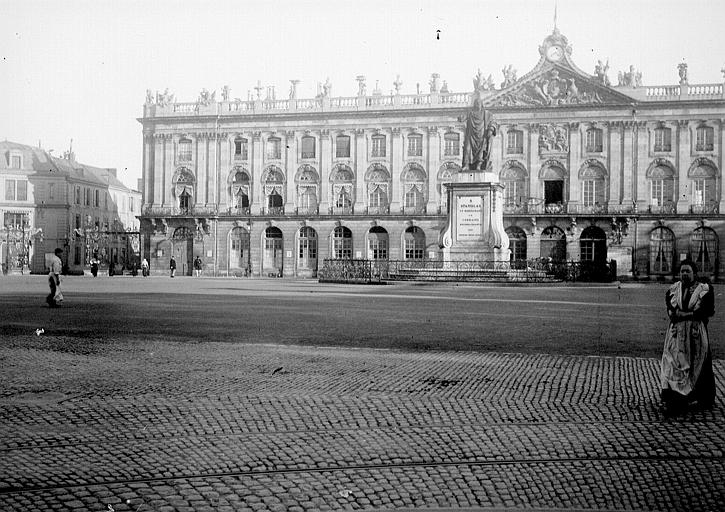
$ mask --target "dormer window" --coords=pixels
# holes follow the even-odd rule
[[[18,155],[11,155],[10,160],[10,167],[13,168],[18,169],[22,168],[22,156]]]

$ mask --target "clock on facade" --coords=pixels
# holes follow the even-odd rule
[[[553,45],[547,49],[546,54],[548,59],[553,61],[557,61],[562,58],[564,52],[563,51],[562,47],[557,45]]]

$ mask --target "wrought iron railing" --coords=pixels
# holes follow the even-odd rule
[[[323,264],[318,273],[318,279],[322,282],[363,283],[374,283],[384,281],[463,281],[486,282],[577,282],[611,282],[617,278],[616,261],[553,261],[546,258],[537,258],[528,260],[506,261],[479,260],[473,261],[410,260],[327,259],[323,260]]]

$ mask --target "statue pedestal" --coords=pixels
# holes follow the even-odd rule
[[[509,240],[503,226],[503,188],[495,174],[490,172],[461,170],[458,174],[455,181],[446,185],[448,197],[448,215],[447,224],[442,233],[442,241],[444,262],[474,261],[487,262],[510,262]]]

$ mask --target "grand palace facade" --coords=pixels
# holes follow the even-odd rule
[[[541,43],[538,65],[518,79],[509,66],[499,87],[478,73],[472,93],[453,93],[433,74],[428,93],[401,95],[399,79],[390,94],[366,90],[365,77],[358,77],[359,93],[352,97],[333,97],[328,82],[314,99],[297,99],[294,80],[287,99],[276,99],[273,90],[246,100],[230,99],[227,87],[218,99],[204,89],[195,103],[180,103],[167,93],[147,96],[143,118],[143,209],[140,218],[142,252],[155,272],[165,271],[173,254],[181,271],[190,274],[192,261],[199,255],[209,275],[315,276],[324,259],[441,261],[441,238],[447,219],[447,186],[460,171],[465,114],[478,96],[499,128],[491,150],[491,168],[504,186],[504,222],[513,260],[616,261],[619,277],[656,278],[672,276],[678,261],[688,256],[700,262],[703,271],[716,278],[723,275],[720,240],[724,237],[722,179],[725,108],[723,84],[689,85],[686,64],[679,65],[679,84],[644,87],[635,68],[619,73],[617,86],[609,82],[606,66],[598,65],[594,75],[583,72],[572,62],[572,47],[557,29]]]

